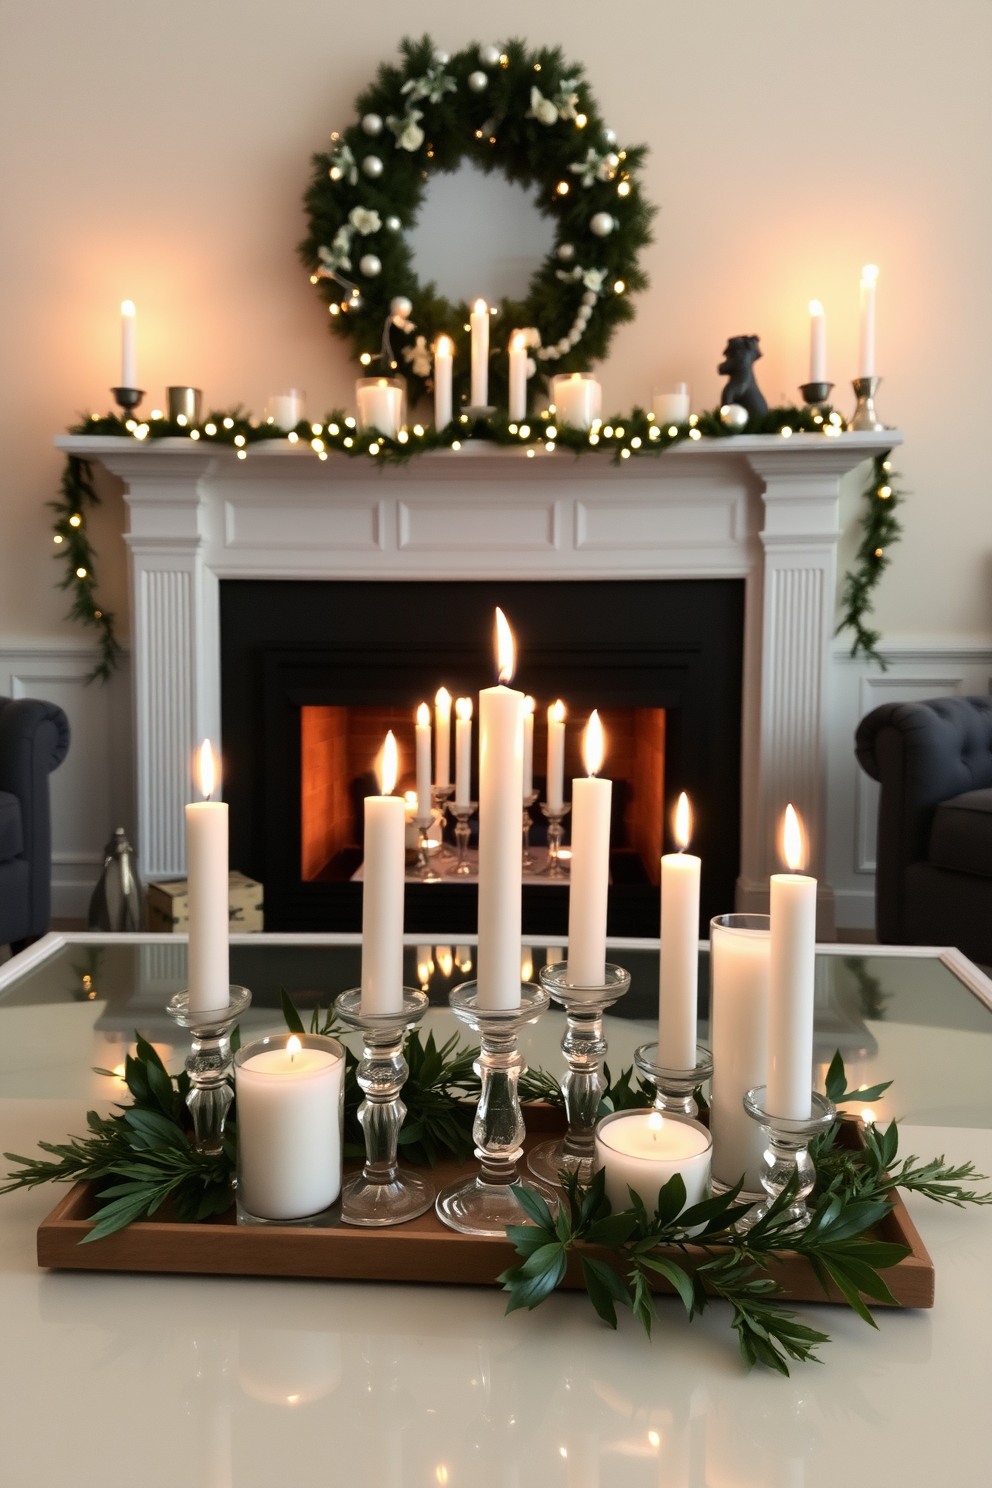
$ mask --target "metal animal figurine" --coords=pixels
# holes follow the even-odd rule
[[[758,335],[741,335],[729,338],[724,353],[724,358],[717,371],[730,379],[722,390],[721,405],[735,404],[745,408],[752,422],[767,413],[767,403],[756,383],[753,373],[753,364],[761,355]]]
[[[119,932],[140,930],[142,926],[142,886],[135,870],[134,851],[126,836],[125,829],[119,826],[106,846],[103,872],[93,892],[89,908],[88,929]]]

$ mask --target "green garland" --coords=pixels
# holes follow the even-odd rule
[[[57,586],[72,591],[72,604],[67,617],[96,628],[99,636],[100,659],[86,680],[108,681],[120,662],[121,648],[116,638],[114,614],[96,605],[95,553],[88,536],[86,524],[86,509],[100,504],[100,498],[93,485],[91,463],[77,456],[69,455],[63,472],[60,498],[48,504],[57,513],[54,528],[55,556],[65,563],[65,573]]]
[[[870,477],[863,493],[864,507],[861,519],[861,540],[857,549],[855,566],[846,573],[842,595],[843,613],[836,632],[849,628],[854,634],[850,654],[853,659],[861,652],[866,659],[876,662],[884,672],[889,664],[877,650],[880,633],[867,627],[864,620],[873,610],[873,593],[890,562],[889,549],[900,537],[903,528],[894,514],[905,494],[894,487],[899,475],[893,473],[889,451],[874,458]]]

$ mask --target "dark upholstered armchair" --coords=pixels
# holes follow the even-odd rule
[[[881,786],[878,826],[876,885],[876,934],[882,943],[955,945],[979,963],[992,964],[992,697],[969,697],[883,705],[864,717],[856,733],[857,761]]]
[[[51,838],[49,774],[64,760],[69,746],[69,726],[65,713],[53,704],[37,700],[0,698],[0,944],[10,943],[14,948],[47,932],[50,918]]]

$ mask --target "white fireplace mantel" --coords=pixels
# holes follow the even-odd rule
[[[839,479],[861,461],[903,442],[900,432],[890,431],[841,435],[749,436],[681,444],[656,459],[634,458],[615,466],[608,451],[583,455],[477,445],[423,455],[398,468],[332,454],[322,462],[308,447],[279,441],[251,447],[243,460],[233,450],[183,438],[141,443],[128,439],[66,435],[55,440],[61,450],[99,461],[125,482],[131,563],[140,863],[146,877],[181,876],[185,870],[183,805],[192,798],[191,760],[200,739],[220,739],[219,580],[223,578],[318,579],[641,579],[737,577],[746,579],[742,793],[742,857],[737,908],[759,910],[767,905],[767,875],[774,867],[775,824],[789,799],[804,815],[813,849],[812,871],[823,877],[827,655],[834,624]],[[831,897],[825,885],[820,928],[831,929]]]

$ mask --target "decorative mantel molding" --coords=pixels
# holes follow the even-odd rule
[[[307,448],[276,441],[251,448],[246,459],[179,438],[141,446],[129,439],[66,436],[55,440],[61,450],[98,460],[126,483],[131,561],[138,776],[138,832],[142,872],[151,877],[184,873],[183,806],[192,796],[191,760],[200,738],[220,739],[219,579],[583,579],[745,578],[746,588],[742,786],[742,856],[738,908],[765,908],[777,817],[790,798],[804,814],[813,848],[812,870],[823,876],[824,857],[827,660],[834,621],[839,480],[858,463],[903,442],[897,431],[840,435],[748,436],[681,444],[659,457],[613,464],[608,452],[583,455],[477,445],[422,455],[400,468],[333,456],[322,462]],[[823,930],[830,931],[832,906],[825,884]]]

